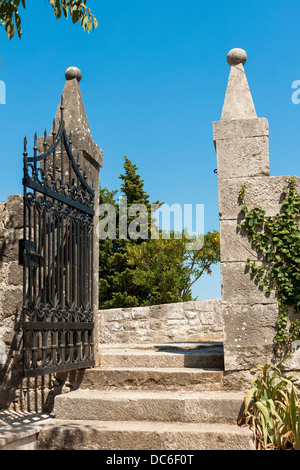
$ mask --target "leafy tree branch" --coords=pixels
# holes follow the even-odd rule
[[[96,29],[98,25],[96,17],[92,14],[91,10],[87,6],[87,0],[45,0],[45,2],[49,2],[52,6],[54,15],[58,21],[63,16],[67,18],[71,17],[73,23],[80,22],[83,29],[89,31],[89,32]],[[5,28],[5,32],[9,39],[13,39],[17,30],[17,32],[20,39],[22,35],[21,17],[23,10],[20,15],[20,7],[24,10],[26,9],[26,0],[0,0],[0,22]]]

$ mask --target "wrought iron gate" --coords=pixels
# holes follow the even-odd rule
[[[24,142],[24,237],[20,251],[23,267],[23,375],[29,377],[94,366],[93,321],[93,241],[94,191],[87,183],[86,174],[81,172],[78,155],[76,163],[72,151],[72,135],[67,136],[63,115],[63,98],[61,104],[61,119],[57,133],[53,122],[51,145],[47,143],[47,136],[45,130],[44,153],[38,155],[37,138],[36,133],[34,140],[34,156],[28,157],[26,136]]]

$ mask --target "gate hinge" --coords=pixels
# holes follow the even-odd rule
[[[30,266],[36,267],[39,266],[41,261],[42,257],[38,252],[37,254],[36,244],[35,242],[28,240],[21,239],[20,241],[19,239],[19,264],[21,265]]]

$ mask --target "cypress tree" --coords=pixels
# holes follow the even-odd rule
[[[134,272],[135,268],[130,262],[130,257],[127,249],[129,245],[138,244],[145,242],[149,239],[151,223],[151,204],[149,200],[149,196],[144,189],[144,182],[141,177],[137,172],[138,168],[125,155],[124,160],[124,173],[119,176],[122,182],[121,187],[121,192],[126,201],[127,209],[126,214],[122,213],[122,208],[115,198],[117,191],[110,191],[105,187],[100,193],[100,204],[109,204],[113,205],[115,209],[117,222],[116,227],[116,239],[110,239],[100,240],[99,302],[101,309],[123,307],[129,307],[142,305],[146,303],[149,296],[149,291],[148,287],[139,285],[134,282]],[[146,217],[141,219],[140,230],[136,230],[137,239],[127,238],[120,238],[125,232],[120,230],[120,223],[126,215],[126,232],[129,225],[140,216],[139,210],[133,215],[127,215],[135,204],[143,204],[147,209]],[[141,238],[137,232],[147,233],[146,238]],[[156,202],[153,204],[160,204]]]
[[[163,204],[157,201],[151,204],[150,197],[144,189],[144,182],[137,172],[138,168],[128,158],[124,156],[124,174],[120,175],[122,196],[125,200],[116,200],[117,191],[111,191],[106,188],[100,190],[100,204],[109,204],[114,210],[111,218],[101,214],[100,221],[115,224],[114,236],[101,237],[99,241],[99,258],[100,262],[99,273],[99,303],[100,309],[132,307],[193,300],[191,286],[200,278],[203,273],[211,274],[211,266],[219,262],[220,257],[219,238],[218,232],[208,233],[204,236],[204,246],[196,251],[188,251],[187,245],[190,240],[186,238],[184,234],[178,239],[172,231],[168,239],[162,236],[162,231],[157,228],[160,238],[151,238],[151,220],[153,207],[158,208]],[[125,211],[123,205],[126,201]]]

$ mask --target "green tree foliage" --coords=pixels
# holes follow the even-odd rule
[[[134,282],[139,285],[147,285],[149,290],[149,304],[160,304],[193,300],[191,287],[205,273],[210,275],[212,272],[211,268],[213,264],[217,264],[220,260],[219,237],[219,233],[215,231],[206,233],[204,237],[203,246],[199,249],[193,250],[189,250],[190,240],[182,234],[181,238],[176,238],[175,233],[171,232],[169,239],[161,237],[158,239],[151,239],[146,243],[139,245],[128,245],[129,263],[136,268],[133,275]]]
[[[149,238],[151,223],[151,204],[149,200],[149,196],[144,189],[144,182],[141,177],[137,172],[137,167],[126,157],[124,157],[124,168],[125,172],[118,177],[122,180],[121,189],[122,195],[127,198],[127,207],[125,213],[120,206],[120,202],[116,201],[116,197],[117,191],[110,191],[106,188],[102,189],[100,193],[100,204],[109,204],[113,206],[115,211],[115,218],[112,216],[116,222],[116,230],[114,235],[100,241],[100,260],[99,302],[102,309],[108,308],[127,307],[146,305],[149,295],[149,291],[148,287],[135,283],[134,278],[134,274],[135,268],[130,261],[128,251],[128,247],[133,244],[139,244],[144,242],[143,238],[139,237],[135,240],[131,238],[127,238],[127,228],[130,232],[130,225],[139,215],[138,210],[135,215],[129,215],[135,204],[143,204],[147,209],[147,218],[142,220],[140,227],[141,232],[146,228],[146,236]],[[106,212],[102,219],[108,220]],[[126,234],[124,232],[124,223],[125,227]]]
[[[184,238],[176,240],[174,232],[170,232],[170,239],[163,238],[155,239],[151,239],[145,243],[137,245],[131,244],[126,248],[129,256],[128,264],[134,268],[132,277],[134,284],[141,287],[147,286],[147,296],[145,305],[154,305],[192,300],[192,296],[189,287],[190,282],[189,269],[184,263],[185,257],[186,246]]]
[[[143,306],[192,300],[191,286],[205,273],[211,274],[211,266],[219,261],[220,257],[218,232],[209,233],[204,236],[204,246],[198,250],[192,251],[187,250],[191,240],[182,233],[179,239],[174,232],[169,233],[169,238],[156,226],[155,234],[157,238],[150,237],[153,233],[153,207],[159,208],[162,203],[158,202],[150,203],[150,198],[144,189],[144,182],[137,172],[138,168],[125,156],[124,173],[120,175],[122,195],[127,197],[127,225],[130,234],[130,225],[136,220],[140,220],[139,228],[143,235],[135,239],[122,237],[124,231],[121,227],[123,216],[120,201],[116,200],[117,191],[110,191],[106,188],[101,190],[100,199],[100,205],[108,204],[114,207],[114,213],[109,216],[107,211],[101,215],[100,220],[106,224],[104,231],[108,230],[109,223],[115,224],[116,230],[112,235],[100,241],[100,262],[99,301],[101,309],[122,307]],[[147,209],[146,217],[142,218],[137,204],[143,204]],[[134,232],[139,232],[137,227]]]
[[[90,31],[95,30],[98,24],[96,19],[86,4],[88,0],[44,0],[49,2],[53,8],[56,19],[60,19],[63,14],[66,18],[71,17],[74,24],[75,23],[80,22],[83,29]],[[26,10],[26,0],[0,0],[0,17],[1,25],[5,26],[5,32],[9,39],[13,39],[16,31],[20,39],[22,34],[21,19],[19,8],[21,7]]]

